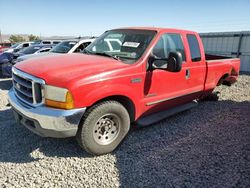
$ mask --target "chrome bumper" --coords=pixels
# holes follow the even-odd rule
[[[23,125],[30,130],[35,133],[41,136],[46,137],[52,137],[59,138],[75,136],[81,119],[86,110],[86,108],[75,109],[71,110],[66,110],[58,109],[47,107],[43,105],[35,107],[32,107],[24,103],[17,98],[14,92],[13,87],[8,94],[9,102],[13,109],[14,115],[17,122]]]

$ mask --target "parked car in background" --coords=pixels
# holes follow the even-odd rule
[[[33,45],[20,51],[20,53],[14,53],[13,60],[12,61],[3,63],[1,67],[2,71],[2,75],[5,77],[11,77],[11,69],[13,65],[22,61],[25,60],[37,57],[47,56],[52,55],[66,53],[75,53],[80,52],[92,42],[96,39],[94,38],[87,38],[83,39],[77,39],[67,40],[60,43],[52,48],[51,50],[47,51],[47,49],[44,49],[48,52],[44,52],[44,50],[38,51],[32,54],[23,54],[25,51],[30,52],[33,47],[38,45]],[[40,52],[42,51],[43,53]]]
[[[34,43],[35,44],[48,44],[55,45],[60,43],[61,42],[63,41],[61,40],[37,40],[33,41]]]
[[[80,52],[91,43],[96,39],[94,38],[85,38],[83,39],[76,39],[66,40],[58,44],[52,49],[48,52],[47,53],[39,54],[26,55],[17,58],[16,62],[21,62],[21,61],[37,57],[52,55],[66,53],[75,53]]]
[[[33,54],[39,54],[47,52],[52,49],[55,45],[44,45],[41,44],[37,45],[33,45],[29,47],[23,49],[16,53],[10,53],[8,54],[12,54],[11,58],[8,59],[8,61],[4,60],[4,61],[1,65],[2,75],[5,77],[11,77],[11,70],[12,66],[16,63],[16,59],[24,55]],[[9,52],[7,52],[3,53],[5,54]],[[8,57],[10,57],[9,55]]]
[[[12,43],[8,42],[3,42],[5,43],[0,43],[0,53],[1,53],[6,49],[11,47],[12,45]]]
[[[61,42],[63,41],[61,40],[43,40],[39,43],[42,44],[54,44],[55,45],[60,43]]]
[[[122,43],[119,39],[111,38],[107,38],[109,39],[105,39],[104,42],[107,43],[109,51],[117,51],[115,50],[119,51],[120,49],[120,45],[121,47]]]
[[[191,108],[197,105],[197,101],[214,95],[213,91],[217,85],[224,84],[228,86],[236,82],[239,74],[240,59],[213,55],[205,54],[202,42],[197,32],[173,29],[148,27],[150,28],[128,28],[109,30],[84,49],[84,53],[50,56],[32,59],[17,64],[12,68],[13,78],[13,87],[9,92],[9,100],[17,121],[38,135],[46,137],[68,137],[75,136],[80,146],[91,154],[98,155],[111,152],[118,146],[128,133],[132,123],[140,127],[150,125],[174,114]],[[113,38],[121,42],[119,48],[108,48],[104,40]],[[66,45],[60,49],[63,54],[70,49]]]
[[[37,54],[45,52],[47,52],[53,48],[54,46],[55,48],[55,45],[47,44],[43,45],[45,44],[35,44],[37,45],[33,45],[25,48],[21,50],[20,51],[13,54],[13,58],[16,59],[21,56],[31,54]]]
[[[2,67],[6,64],[10,63],[13,59],[13,53],[3,52],[5,53],[1,53],[0,56],[0,77],[4,76],[3,75],[3,71],[2,70],[3,68]]]
[[[103,50],[108,51],[119,51],[120,47],[122,44],[122,43],[119,39],[111,38],[107,38],[106,40],[105,38],[101,47]],[[95,46],[93,49],[94,51],[98,51],[99,50],[97,47],[97,50]]]
[[[35,43],[33,42],[20,42],[22,43],[17,43],[13,45],[8,49],[3,52],[7,52],[12,53],[17,52],[24,48],[31,46],[31,45]]]

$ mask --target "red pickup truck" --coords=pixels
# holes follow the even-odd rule
[[[216,86],[220,84],[230,85],[235,82],[239,74],[240,60],[236,58],[230,58],[219,56],[205,55],[201,39],[196,32],[182,30],[159,28],[121,28],[107,31],[86,48],[82,53],[74,54],[66,54],[30,59],[17,64],[12,68],[13,78],[13,87],[9,92],[9,101],[13,109],[16,120],[38,135],[48,137],[67,137],[76,136],[77,140],[81,147],[91,154],[99,155],[113,151],[125,137],[129,130],[131,123],[140,126],[151,124],[176,113],[193,107],[199,100],[211,94]]]

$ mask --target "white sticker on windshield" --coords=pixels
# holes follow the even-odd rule
[[[75,42],[69,42],[70,45],[75,45],[77,43]]]
[[[133,42],[124,42],[122,46],[129,47],[137,48],[140,44],[141,43]]]

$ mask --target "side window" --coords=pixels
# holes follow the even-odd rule
[[[75,51],[73,52],[75,53],[83,51],[83,49],[84,49],[92,42],[87,42],[83,43],[77,47]]]
[[[192,62],[197,62],[201,60],[201,54],[199,44],[195,35],[191,34],[188,34],[187,37],[190,50],[191,58]]]
[[[86,42],[84,43],[83,44],[83,49],[84,49],[90,44],[92,43],[90,42]]]
[[[49,41],[42,41],[42,44],[51,44],[51,42]]]
[[[55,44],[59,44],[61,42],[59,41],[54,41],[51,43]]]
[[[153,54],[158,57],[163,58],[168,58],[169,52],[179,51],[182,55],[183,61],[185,61],[186,60],[184,47],[182,39],[180,34],[170,33],[166,33],[168,34],[163,34],[155,46],[153,50]]]
[[[25,43],[24,42],[23,47],[28,47],[29,45],[29,43]]]
[[[100,51],[106,51],[104,52],[110,51],[110,48],[107,42],[103,40],[102,40],[98,46],[94,46],[95,48],[95,51],[93,48],[93,51],[99,52]]]

